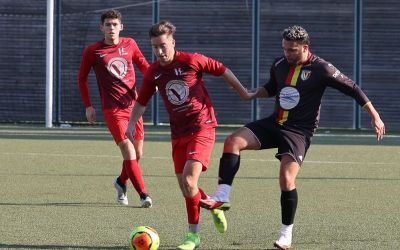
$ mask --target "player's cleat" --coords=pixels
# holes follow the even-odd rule
[[[219,201],[217,201],[213,198],[211,197],[207,199],[202,199],[199,201],[199,205],[203,208],[210,210],[215,209],[226,211],[230,209],[231,205],[229,202]]]
[[[185,239],[181,245],[177,246],[176,250],[193,250],[199,247],[200,243],[200,238],[198,234],[199,233],[189,232],[188,232]]]
[[[219,209],[212,209],[211,212],[213,218],[214,224],[216,228],[219,233],[225,233],[227,230],[227,222],[224,213],[224,211]]]
[[[124,185],[119,184],[117,180],[119,179],[117,177],[113,182],[113,184],[117,192],[117,203],[123,205],[128,205],[128,199],[126,193],[126,186]]]
[[[151,208],[152,206],[152,198],[151,200],[150,196],[146,195],[148,196],[144,196],[146,197],[140,199],[142,209],[143,208]]]
[[[287,235],[285,234],[281,234],[278,240],[274,242],[274,244],[273,245],[280,250],[286,250],[290,248],[291,247],[291,243],[292,239],[291,234]]]

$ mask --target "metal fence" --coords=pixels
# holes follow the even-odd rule
[[[400,20],[400,2],[393,0],[374,1],[370,0],[273,1],[265,0],[246,1],[242,0],[199,1],[177,0],[143,1],[113,0],[61,0],[55,2],[55,62],[53,123],[85,123],[85,116],[77,85],[77,75],[82,52],[85,46],[103,38],[99,28],[99,19],[102,11],[112,8],[119,9],[123,15],[124,30],[121,35],[134,37],[148,61],[153,60],[147,32],[154,20],[167,18],[177,26],[176,38],[178,50],[201,53],[219,60],[229,67],[248,88],[264,84],[268,79],[270,66],[274,58],[282,54],[280,33],[282,29],[295,24],[303,25],[311,35],[311,51],[332,63],[361,86],[380,113],[389,131],[400,129],[399,100],[400,88],[398,75]],[[0,58],[0,122],[44,122],[46,97],[45,78],[46,52],[46,0],[27,1],[19,0],[2,0],[0,7],[1,37]],[[217,118],[220,124],[243,124],[271,113],[273,109],[273,100],[260,100],[254,103],[241,101],[220,78],[205,76],[205,81],[215,107]],[[358,111],[352,99],[333,89],[328,89],[323,99],[320,126],[339,128],[370,128],[370,120],[366,112]],[[168,123],[168,116],[161,101],[156,99],[148,108],[144,116],[146,122]],[[92,101],[98,111],[98,120],[102,122],[102,117],[96,82],[93,73],[89,78]],[[140,87],[142,76],[137,71],[137,83]]]

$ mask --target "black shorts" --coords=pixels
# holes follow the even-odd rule
[[[291,156],[299,165],[302,165],[307,151],[310,145],[311,139],[307,134],[299,129],[290,128],[290,127],[278,124],[273,119],[269,118],[265,118],[247,124],[244,126],[253,132],[260,144],[260,149],[278,148],[278,153],[274,156],[280,160],[281,160],[281,156],[287,154]]]

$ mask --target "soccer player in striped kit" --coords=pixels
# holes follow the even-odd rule
[[[119,33],[123,30],[122,17],[120,12],[115,10],[111,10],[102,14],[100,28],[104,35],[104,39],[92,44],[85,48],[82,58],[79,71],[78,82],[80,92],[86,111],[87,120],[92,124],[96,122],[96,113],[91,103],[88,85],[88,75],[92,67],[96,76],[100,96],[102,109],[107,126],[120,150],[123,157],[123,161],[121,173],[113,182],[117,192],[117,202],[122,205],[128,205],[128,200],[126,192],[127,181],[130,180],[140,197],[141,207],[152,207],[152,201],[146,189],[138,161],[143,151],[143,145],[144,131],[142,118],[140,118],[136,124],[136,130],[135,139],[132,143],[125,134],[131,111],[137,97],[135,78],[134,62],[142,74],[146,72],[149,65],[136,43],[132,38],[120,37]]]
[[[298,198],[295,182],[296,177],[303,162],[312,137],[319,123],[321,99],[326,88],[332,87],[351,97],[368,112],[372,120],[371,124],[375,131],[377,140],[382,139],[385,133],[385,127],[378,113],[362,90],[350,79],[343,74],[330,63],[311,53],[309,49],[310,39],[306,30],[299,26],[292,26],[282,32],[282,45],[284,56],[278,58],[274,61],[270,70],[270,79],[264,86],[254,89],[255,97],[260,98],[275,97],[275,112],[269,117],[249,123],[232,134],[225,139],[223,154],[220,160],[218,185],[217,190],[209,199],[202,199],[199,204],[206,209],[219,209],[226,210],[230,208],[229,198],[233,179],[239,168],[240,162],[240,150],[257,150],[273,148],[279,149],[276,156],[280,161],[279,181],[281,192],[281,212],[282,224],[278,240],[273,245],[279,249],[288,249],[292,243],[292,231]]]
[[[231,71],[218,61],[200,54],[194,54],[175,50],[175,41],[173,35],[176,29],[174,25],[167,21],[162,21],[151,27],[149,34],[153,51],[157,58],[146,73],[143,80],[137,101],[133,109],[128,129],[127,136],[131,138],[134,131],[133,125],[144,112],[147,104],[153,94],[158,90],[163,100],[170,119],[172,143],[172,157],[179,186],[185,199],[188,223],[188,232],[183,242],[176,249],[191,250],[197,248],[200,244],[199,229],[199,220],[200,214],[199,199],[208,197],[198,186],[198,180],[202,172],[207,170],[209,161],[215,140],[215,129],[217,123],[212,102],[204,84],[203,76],[205,73],[222,77],[228,85],[232,87],[245,101],[252,98],[252,94],[247,91]],[[218,209],[212,209],[211,213],[217,230],[221,233],[226,231],[226,221],[223,211]]]

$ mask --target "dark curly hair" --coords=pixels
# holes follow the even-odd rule
[[[105,12],[101,15],[101,23],[103,24],[106,18],[107,19],[116,19],[120,20],[121,23],[122,21],[122,14],[117,10],[109,10]]]
[[[294,41],[304,44],[310,45],[310,39],[308,33],[303,27],[296,25],[294,25],[283,30],[282,34],[282,38],[288,41]]]

